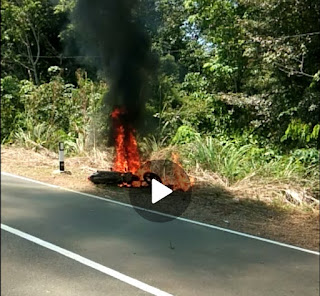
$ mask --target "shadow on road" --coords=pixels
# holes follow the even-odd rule
[[[299,245],[299,241],[301,241],[301,235],[308,235],[308,232],[301,233],[298,223],[293,226],[298,228],[296,233],[291,230],[288,234],[287,228],[292,223],[289,210],[287,211],[275,205],[268,204],[257,199],[239,198],[232,193],[221,186],[216,185],[206,186],[201,186],[197,186],[193,189],[191,203],[181,217],[197,221],[248,233]],[[150,196],[149,188],[120,188],[116,186],[93,185],[91,190],[84,190],[85,193],[93,194],[130,204],[129,194],[144,197],[145,195]],[[312,247],[317,248],[318,244],[316,237],[316,228],[315,231],[315,238]],[[162,212],[170,214],[170,208],[168,211],[165,210]],[[310,224],[315,223],[311,219]],[[307,227],[305,222],[303,227]],[[294,235],[298,236],[296,239]]]

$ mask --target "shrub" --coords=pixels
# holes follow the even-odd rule
[[[192,127],[184,125],[183,125],[179,127],[175,135],[172,140],[172,144],[182,144],[194,142],[197,136],[199,136],[199,135]]]
[[[59,73],[59,69],[55,67],[50,67],[50,73],[54,74],[49,82],[36,86],[30,81],[24,80],[19,83],[17,79],[10,76],[1,79],[1,90],[3,98],[1,102],[1,126],[2,142],[11,141],[15,141],[28,147],[34,146],[55,149],[58,141],[67,141],[66,149],[77,152],[97,145],[97,139],[106,127],[106,120],[103,120],[101,110],[103,96],[107,89],[105,83],[101,82],[95,83],[88,79],[84,71],[78,70],[76,74],[78,85],[66,84]]]
[[[24,111],[24,104],[21,102],[20,93],[21,84],[17,78],[12,76],[7,76],[1,79],[1,142],[4,142],[16,128],[19,124],[19,120],[21,117],[21,115]]]
[[[288,126],[284,134],[281,139],[281,142],[288,141],[296,142],[295,146],[299,145],[301,148],[301,146],[305,147],[309,144],[316,143],[319,137],[320,125],[320,124],[317,124],[313,126],[310,124],[305,123],[300,120],[302,119],[293,119]]]

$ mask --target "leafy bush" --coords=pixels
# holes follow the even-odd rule
[[[14,139],[16,143],[20,144],[28,148],[31,148],[40,149],[44,147],[53,148],[53,144],[57,144],[52,137],[53,133],[53,128],[49,126],[45,123],[42,123],[34,126],[32,125],[28,126],[28,128],[25,132],[20,126],[17,131],[14,133],[13,138]]]
[[[319,139],[320,124],[316,124],[313,128],[311,124],[307,124],[301,121],[301,119],[293,119],[288,126],[285,132],[285,133],[281,139],[281,143],[282,142],[289,140],[295,141],[297,142],[299,146],[305,146],[309,143],[311,142],[315,142]]]
[[[11,141],[15,141],[28,147],[43,147],[51,149],[56,149],[58,141],[66,141],[66,150],[77,152],[82,152],[92,146],[96,147],[99,138],[106,126],[106,120],[103,120],[103,115],[101,109],[103,96],[106,91],[106,84],[101,82],[95,83],[88,79],[84,71],[78,70],[76,74],[78,85],[65,83],[60,75],[57,67],[51,67],[50,72],[53,76],[49,82],[36,86],[31,81],[25,80],[18,82],[18,80],[10,76],[1,79],[1,90],[4,100],[1,101],[2,106],[1,111],[1,126],[2,142]]]
[[[189,126],[183,125],[179,127],[175,135],[172,140],[172,143],[175,144],[183,144],[193,142],[199,134],[195,132],[195,130]]]
[[[24,105],[21,101],[20,92],[21,85],[19,81],[16,77],[11,76],[7,76],[1,79],[1,142],[4,142],[16,128],[17,125],[19,125],[18,121],[24,111]]]

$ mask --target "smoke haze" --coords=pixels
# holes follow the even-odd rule
[[[110,90],[106,98],[108,104],[114,106],[124,106],[128,112],[128,120],[130,124],[136,125],[143,111],[146,97],[148,82],[154,68],[154,59],[151,54],[150,47],[150,41],[147,35],[137,17],[136,11],[137,1],[133,0],[78,0],[74,15],[77,25],[79,33],[87,38],[86,43],[90,52],[96,51],[102,58],[102,63],[100,66],[105,72],[110,84]]]

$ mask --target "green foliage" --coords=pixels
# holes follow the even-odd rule
[[[34,0],[10,1],[6,0],[2,2],[1,11],[2,20],[1,21],[1,55],[2,77],[14,74],[21,79],[33,79],[35,84],[39,84],[42,77],[46,77],[46,71],[49,66],[48,61],[40,56],[58,56],[57,52],[60,48],[60,43],[57,36],[61,26],[63,21],[59,15],[54,15],[53,6],[50,0],[44,0],[40,1]],[[52,61],[57,62],[58,58]]]
[[[52,137],[54,135],[53,130],[54,129],[45,123],[42,123],[34,126],[31,122],[27,122],[26,125],[27,125],[27,129],[25,130],[20,127],[17,130],[13,135],[12,139],[16,141],[15,142],[28,148],[34,148],[38,149],[44,147],[53,148],[52,145],[54,144],[58,145],[57,144]]]
[[[171,83],[161,84],[163,105],[160,114],[156,113],[161,119],[164,127],[166,125],[166,135],[173,137],[176,133],[178,128],[182,125],[189,126],[196,132],[202,134],[206,134],[218,136],[235,134],[243,131],[244,126],[250,129],[250,122],[252,119],[252,114],[256,113],[254,106],[248,106],[243,99],[236,105],[235,100],[231,103],[220,94],[215,95],[207,91],[208,81],[200,75],[200,72],[186,74],[184,82],[181,85],[171,81]],[[169,81],[167,78],[165,81]]]
[[[319,152],[318,150],[313,148],[314,149],[297,149],[292,152],[291,151],[290,157],[291,157],[295,160],[297,160],[306,165],[311,166],[317,167],[319,164]]]
[[[207,137],[204,139],[199,138],[195,143],[191,153],[188,155],[192,160],[202,165],[205,169],[209,169],[211,171],[217,172],[232,182],[243,178],[255,170],[256,163],[253,161],[257,159],[257,154],[259,153],[259,149],[249,144],[241,146],[236,145],[231,142],[221,142],[211,137]]]
[[[318,177],[319,153],[316,149],[306,149],[296,150],[288,155],[282,155],[277,151],[270,148],[261,148],[252,142],[244,145],[240,142],[227,140],[223,141],[209,137],[202,138],[198,137],[196,141],[187,149],[182,147],[183,151],[192,162],[192,166],[198,164],[205,169],[219,173],[232,183],[251,175],[263,177],[273,177],[279,179],[291,179],[296,178],[299,183],[302,179],[311,178],[316,181]]]
[[[15,130],[18,125],[18,122],[22,112],[24,112],[24,106],[20,99],[19,91],[21,86],[19,81],[16,77],[8,76],[1,79],[1,142],[8,138],[11,133]]]
[[[175,144],[184,144],[193,142],[199,134],[195,132],[196,131],[192,128],[188,126],[183,125],[179,127],[175,135],[172,140],[172,143]]]
[[[2,123],[1,128],[2,142],[11,141],[16,141],[21,144],[25,143],[27,147],[35,146],[56,149],[57,141],[66,141],[66,149],[75,152],[82,152],[90,147],[95,147],[98,145],[97,140],[104,132],[106,125],[103,121],[103,114],[101,113],[102,99],[106,91],[106,86],[103,82],[95,83],[86,77],[86,73],[80,69],[76,74],[78,85],[65,83],[60,74],[59,67],[52,67],[49,69],[53,76],[50,82],[37,86],[33,83],[27,80],[19,82],[16,78],[8,77],[1,79],[1,89],[3,98],[1,112]]]
[[[301,119],[293,119],[286,130],[284,135],[281,139],[282,142],[289,140],[296,141],[301,145],[305,146],[309,143],[313,141],[314,142],[319,138],[320,124],[316,124],[313,128],[311,124],[307,124],[301,121]]]
[[[318,74],[320,66],[319,61],[316,57],[319,51],[319,26],[317,20],[320,15],[319,3],[311,0],[293,1],[273,1],[241,0],[236,2],[225,0],[204,1],[184,0],[185,7],[189,15],[188,21],[198,29],[201,40],[207,47],[204,57],[203,68],[201,72],[208,82],[206,90],[209,92],[238,93],[240,97],[257,98],[263,106],[256,105],[258,112],[250,114],[250,120],[242,123],[242,128],[246,129],[254,122],[259,124],[256,132],[274,142],[279,143],[291,120],[290,116],[279,116],[288,110],[296,109],[299,118],[304,122],[309,122],[313,126],[318,123],[319,106],[318,102],[319,92]]]
[[[139,139],[139,146],[140,150],[142,153],[143,157],[147,157],[151,154],[155,152],[157,152],[166,147],[166,137],[162,139],[158,139],[154,136],[153,135],[149,137],[145,137],[141,139]]]

